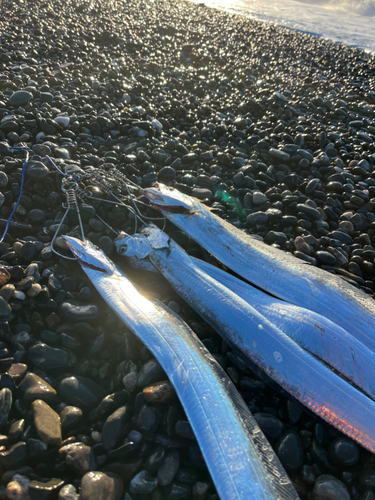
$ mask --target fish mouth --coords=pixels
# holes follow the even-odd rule
[[[87,249],[87,241],[82,242],[76,238],[70,236],[64,235],[62,236],[67,245],[75,257],[78,258],[78,253],[85,253]]]

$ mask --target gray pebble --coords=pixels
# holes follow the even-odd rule
[[[313,490],[312,496],[313,500],[350,500],[350,495],[346,487],[340,480],[335,477],[331,475],[326,474],[318,477],[315,483]]]

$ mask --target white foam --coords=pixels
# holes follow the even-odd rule
[[[260,0],[203,0],[206,5],[231,12],[245,15],[257,19],[262,20],[335,41],[350,46],[357,47],[375,53],[375,0]],[[201,4],[202,0],[195,0]]]

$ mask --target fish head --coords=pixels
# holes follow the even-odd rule
[[[126,233],[122,232],[117,237],[114,241],[115,246],[117,251],[120,255],[139,260],[145,259],[152,253],[152,249],[147,239],[144,235],[137,233],[131,236]]]
[[[69,236],[63,236],[63,238],[76,259],[81,265],[106,274],[111,275],[115,272],[115,267],[107,257],[102,250],[97,247],[87,240],[83,241],[83,242],[76,238]]]
[[[155,186],[144,189],[144,195],[156,208],[162,212],[167,212],[179,214],[188,214],[194,210],[194,200],[190,197],[171,187],[166,186],[162,184],[156,184]]]

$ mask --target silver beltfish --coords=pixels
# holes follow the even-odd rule
[[[144,297],[128,279],[105,255],[102,251],[87,241],[83,243],[75,238],[64,236],[65,240],[85,272],[101,296],[123,322],[151,351],[168,375],[185,410],[195,434],[221,500],[246,500],[253,498],[264,500],[297,500],[298,496],[275,454],[234,386],[226,374],[187,325],[178,317],[160,303],[151,301]]]
[[[279,300],[255,288],[247,283],[212,265],[194,257],[190,257],[194,265],[209,276],[223,285],[244,300],[284,333],[306,350],[321,359],[361,389],[370,397],[375,400],[375,354],[345,330],[325,317],[307,309]],[[147,257],[150,253],[150,246],[144,235],[137,234],[132,236],[120,234],[115,241],[115,245],[119,253],[125,257],[136,268],[153,272],[158,272]]]
[[[264,243],[247,234],[213,214],[209,209],[197,200],[181,193],[175,189],[160,184],[156,187],[144,189],[144,194],[167,218],[229,268],[245,279],[278,298],[321,314],[342,327],[375,352],[375,309],[374,300],[342,279],[323,270],[309,265],[298,259]]]
[[[150,245],[149,258],[153,264],[170,283],[175,290],[214,328],[226,339],[240,350],[273,380],[303,404],[318,415],[369,450],[375,453],[375,434],[373,430],[373,424],[375,416],[375,402],[336,374],[292,340],[245,301],[205,273],[193,263],[190,257],[162,231],[155,227],[144,230]]]

